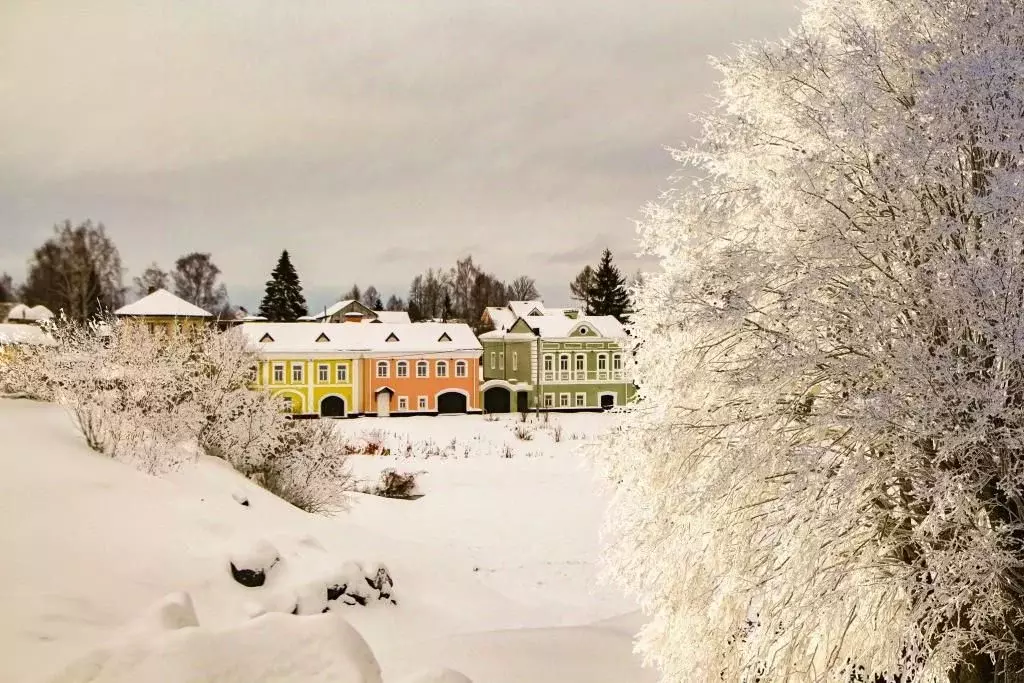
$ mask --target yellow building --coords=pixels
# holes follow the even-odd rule
[[[338,351],[326,331],[313,338],[309,333],[313,326],[306,324],[272,324],[250,323],[242,327],[259,346],[261,358],[257,375],[257,386],[271,391],[272,395],[281,399],[286,411],[298,415],[319,415],[325,417],[343,417],[358,411],[356,403],[358,376],[355,358]]]
[[[136,321],[148,326],[151,332],[161,328],[168,330],[187,328],[209,323],[214,318],[212,314],[178,297],[164,289],[157,289],[135,302],[117,309],[113,314],[119,318]]]

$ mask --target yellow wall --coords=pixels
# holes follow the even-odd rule
[[[187,329],[201,326],[208,321],[204,318],[187,318],[167,316],[127,316],[123,319],[145,325],[152,331],[161,328],[166,330],[181,329]]]
[[[353,388],[355,365],[354,359],[340,358],[322,359],[274,358],[260,361],[258,377],[258,386],[269,391],[276,397],[292,399],[292,414],[319,414],[322,400],[330,395],[338,396],[344,400],[346,414],[356,412]],[[275,367],[281,367],[283,371],[283,379],[279,381],[275,377]],[[320,366],[326,366],[327,380],[321,380]],[[301,368],[301,379],[296,379],[293,373],[295,368]],[[339,368],[344,368],[344,377],[339,379]]]

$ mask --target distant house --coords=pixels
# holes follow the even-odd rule
[[[362,415],[390,416],[397,415],[467,413],[480,411],[479,388],[480,344],[469,327],[463,324],[391,323],[363,324],[343,323],[245,323],[240,328],[261,357],[255,385],[281,399],[286,411],[297,416],[343,417]]]
[[[16,324],[37,324],[51,319],[55,316],[46,306],[38,305],[31,307],[21,303],[9,305],[4,305],[7,309],[0,320],[5,323]]]
[[[623,374],[623,344],[627,336],[621,323],[612,316],[584,316],[574,309],[548,308],[541,301],[511,302],[507,308],[488,308],[484,314],[486,323],[495,328],[481,335],[483,379],[481,386],[484,408],[488,413],[531,410],[583,410],[606,409],[632,400],[636,390]]]
[[[407,324],[411,322],[408,313],[404,311],[375,311],[358,301],[349,299],[340,301],[322,310],[300,318],[300,321],[310,322],[331,323],[356,322],[402,324]]]
[[[206,324],[213,321],[212,314],[178,297],[164,289],[156,289],[146,296],[133,303],[117,309],[114,313],[117,318],[134,321],[147,325],[151,331],[162,329],[170,330]]]
[[[19,347],[30,346],[52,346],[55,342],[45,330],[37,325],[18,323],[0,323],[0,364],[18,352]]]

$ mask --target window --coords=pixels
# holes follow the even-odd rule
[[[400,378],[408,377],[408,363],[405,361],[398,361],[396,367],[396,376]]]
[[[554,394],[550,393],[544,393],[544,407],[547,408],[554,407]]]
[[[348,379],[348,366],[344,364],[338,364],[336,368],[336,378],[338,383],[347,383]]]
[[[425,361],[418,361],[416,367],[416,374],[418,378],[423,378],[428,377],[428,363]]]
[[[553,371],[554,363],[553,356],[549,355],[544,355],[544,371],[549,372]]]
[[[398,410],[403,411],[408,411],[408,397],[403,396],[398,398]]]
[[[388,361],[378,361],[376,367],[376,376],[379,378],[387,378],[389,375]]]
[[[423,411],[427,410],[428,405],[426,396],[419,396],[418,399],[418,410]]]
[[[585,356],[581,355],[577,355],[575,358],[575,369],[577,372],[581,372],[585,371]]]
[[[496,368],[496,352],[492,351],[490,355],[490,367],[492,370]]]
[[[293,363],[291,367],[291,374],[293,383],[300,383],[304,381],[303,365],[300,363]]]
[[[559,399],[559,407],[570,407],[570,394],[566,393],[561,393]]]
[[[275,363],[273,367],[273,382],[278,383],[284,383],[284,363]]]
[[[448,377],[448,363],[445,361],[438,361],[436,367],[436,377]]]
[[[328,364],[319,364],[318,367],[318,381],[322,383],[327,383],[330,378],[330,368]]]
[[[613,357],[613,369],[617,371],[622,370],[622,358],[620,354],[615,354]]]
[[[575,407],[586,407],[586,393],[575,393]]]
[[[462,360],[456,362],[456,377],[466,377],[468,373],[467,372],[467,365],[466,361],[460,361]]]
[[[518,368],[518,353],[513,351],[512,356],[512,370],[517,372]]]
[[[597,357],[598,371],[607,371],[607,355],[602,354]]]
[[[585,326],[579,328],[579,333],[584,336],[589,334],[589,329]]]
[[[500,352],[502,353],[499,353],[499,369],[503,370],[505,369],[504,352]]]
[[[564,372],[569,370],[569,355],[562,355],[559,360],[559,364],[560,370]]]
[[[293,413],[294,410],[294,406],[292,397],[287,396],[282,398],[282,408],[284,412],[289,413]]]

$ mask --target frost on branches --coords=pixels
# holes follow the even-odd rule
[[[279,402],[266,393],[248,389],[258,359],[238,330],[223,332],[207,327],[170,333],[149,330],[145,325],[115,320],[99,321],[84,325],[62,318],[48,327],[54,344],[20,349],[2,366],[4,390],[64,405],[90,448],[154,474],[170,470],[201,454],[222,458],[243,474],[297,506],[311,512],[327,512],[344,509],[353,483],[348,467],[346,442],[326,423],[287,420],[280,412]]]
[[[799,27],[787,41],[749,47],[722,65],[722,96],[697,145],[677,155],[701,179],[650,208],[641,230],[644,249],[660,257],[664,270],[641,287],[633,332],[638,340],[634,371],[642,396],[627,426],[606,441],[601,460],[616,492],[609,523],[608,556],[617,579],[637,592],[654,618],[639,645],[670,681],[849,681],[854,666],[864,678],[900,674],[902,682],[1021,680],[1024,659],[1024,279],[1024,5],[1006,0],[812,0]]]

